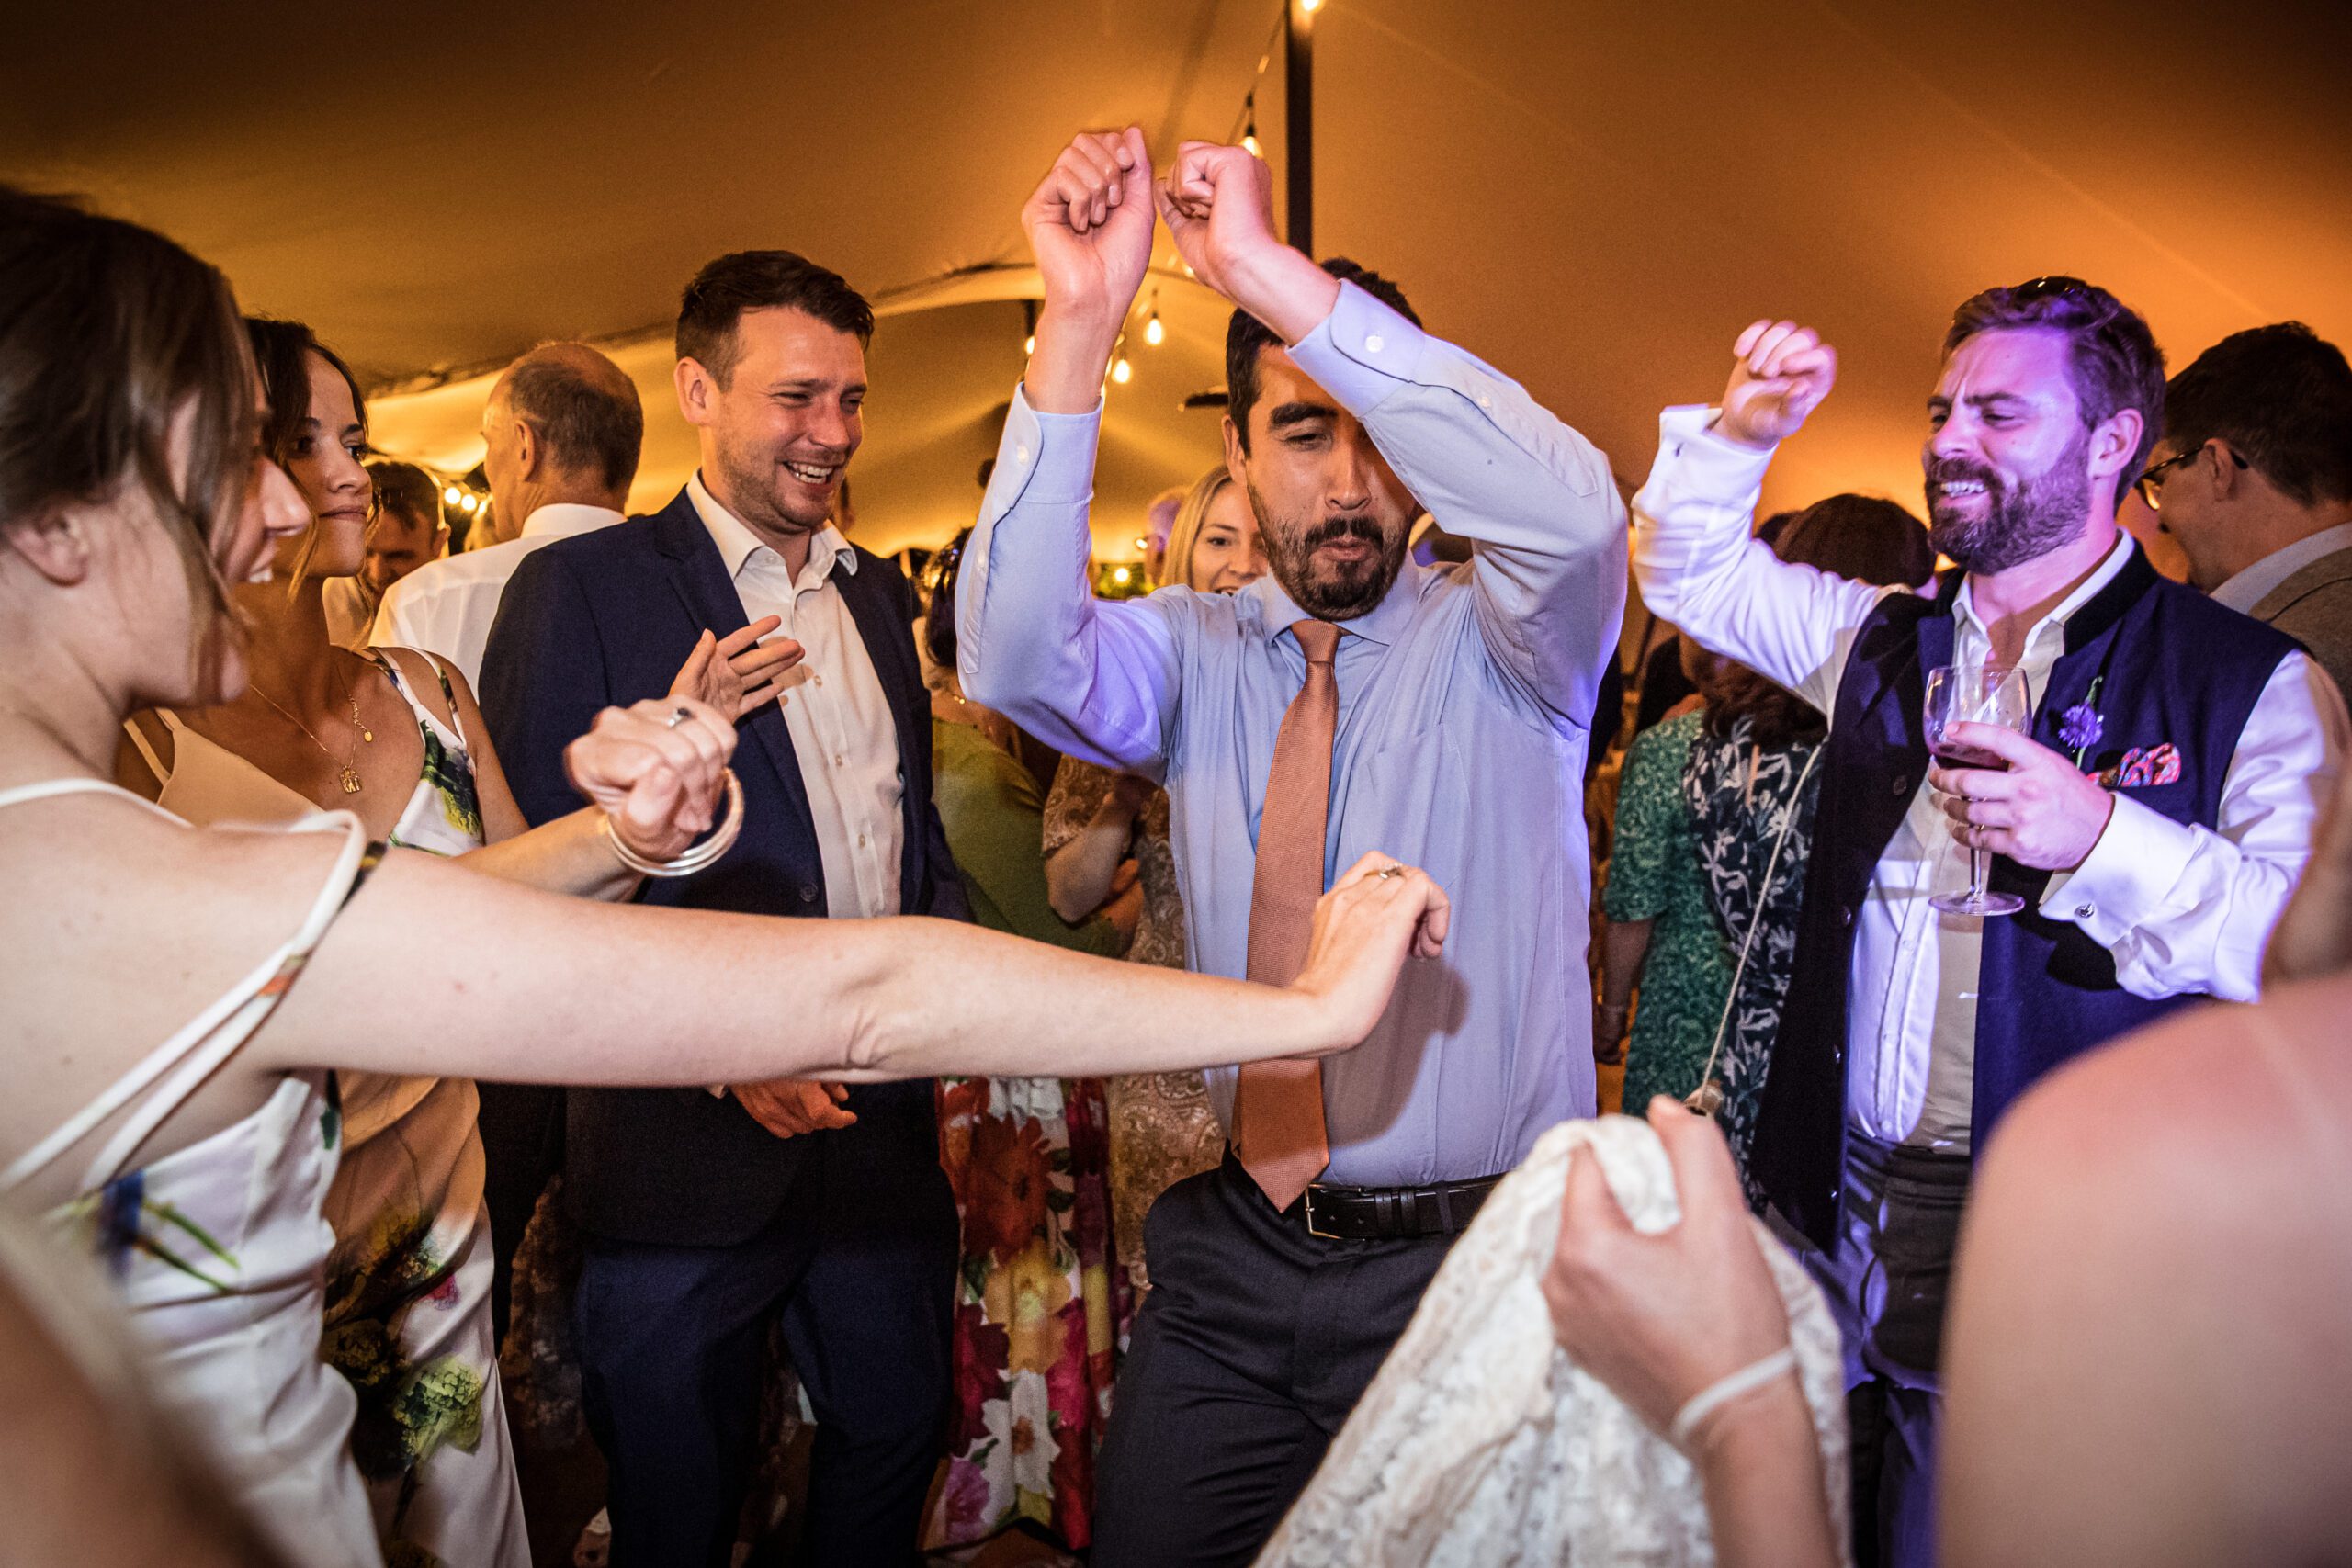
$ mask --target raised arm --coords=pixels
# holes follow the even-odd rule
[[[967,694],[1050,743],[1091,760],[1158,774],[1175,694],[1174,631],[1164,607],[1143,602],[1100,604],[1091,596],[1089,519],[1102,387],[1114,345],[1149,260],[1153,231],[1149,158],[1140,130],[1080,137],[1064,151],[1024,206],[1023,216],[1045,292],[1025,380],[1014,394],[989,491],[965,556],[956,602],[959,674]]]
[[[1615,648],[1626,581],[1626,516],[1605,457],[1508,378],[1463,350],[1430,334],[1356,286],[1337,281],[1308,256],[1273,237],[1269,168],[1244,148],[1186,142],[1159,192],[1159,207],[1183,256],[1201,278],[1281,335],[1297,367],[1358,419],[1408,491],[1450,532],[1473,539],[1478,626],[1496,665],[1547,711],[1589,728],[1600,670]]]
[[[1794,434],[1835,384],[1836,351],[1793,323],[1758,321],[1743,332],[1735,347],[1735,364],[1720,409],[1676,407],[1662,414],[1660,445],[1649,480],[1634,499],[1633,571],[1646,605],[1705,649],[1738,660],[1827,711],[1854,633],[1886,590],[1781,561],[1751,535],[1763,477],[1776,445]]]

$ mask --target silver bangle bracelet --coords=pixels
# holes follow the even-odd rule
[[[726,813],[716,829],[707,838],[669,862],[651,861],[633,851],[617,838],[609,813],[600,821],[599,829],[616,858],[624,867],[645,876],[668,879],[694,874],[716,863],[733,846],[741,832],[745,811],[741,782],[731,769],[723,770],[728,800]]]
[[[1723,1406],[1793,1371],[1797,1362],[1792,1346],[1788,1346],[1722,1378],[1690,1398],[1673,1417],[1668,1439],[1686,1455],[1701,1425]]]

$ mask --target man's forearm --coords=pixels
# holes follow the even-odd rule
[[[1265,246],[1239,259],[1227,277],[1233,303],[1273,330],[1287,344],[1295,345],[1305,339],[1331,312],[1340,294],[1340,282],[1298,249],[1286,245]]]

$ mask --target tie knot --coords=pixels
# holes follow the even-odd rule
[[[1291,629],[1309,664],[1328,664],[1333,662],[1342,629],[1336,625],[1316,619],[1304,619],[1293,624]]]

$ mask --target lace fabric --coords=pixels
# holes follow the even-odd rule
[[[1488,1568],[1542,1564],[1706,1565],[1716,1561],[1698,1474],[1686,1459],[1555,1345],[1540,1281],[1555,1244],[1570,1153],[1589,1147],[1635,1228],[1654,1234],[1679,1221],[1671,1170],[1657,1135],[1641,1121],[1610,1117],[1555,1125],[1487,1201],[1436,1276],[1412,1322],[1328,1453],[1322,1466],[1258,1559],[1259,1568]],[[1848,1512],[1844,1380],[1838,1331],[1820,1292],[1791,1255],[1758,1225],[1758,1238],[1789,1314],[1801,1387],[1814,1418],[1836,1539],[1845,1551]]]

